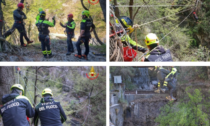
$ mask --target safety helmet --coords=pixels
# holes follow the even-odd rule
[[[84,16],[88,17],[90,16],[90,12],[88,10],[84,10],[82,13],[82,15],[86,15]]]
[[[38,9],[39,13],[40,12],[44,10],[41,8]]]
[[[16,88],[20,90],[22,90],[22,94],[24,94],[24,89],[22,85],[20,84],[15,84],[9,89],[12,90],[14,88]]]
[[[73,14],[70,14],[67,16],[73,18]]]
[[[125,29],[126,27],[128,31],[129,29],[129,33],[132,33],[134,30],[133,25],[133,21],[128,17],[124,16],[120,16],[119,19],[120,22]],[[118,23],[118,21],[115,22]]]
[[[22,3],[18,3],[17,7],[23,9],[24,8],[24,4]]]
[[[150,33],[146,35],[145,40],[145,44],[147,45],[156,44],[154,43],[159,43],[159,40],[156,34],[152,33]]]
[[[42,96],[46,94],[51,94],[49,95],[53,96],[52,90],[49,88],[45,88],[42,92]]]
[[[40,12],[40,17],[45,17],[46,15],[47,14],[43,11]]]
[[[133,21],[128,17],[124,16],[120,16],[119,19],[120,22],[123,26],[125,28],[133,27]]]

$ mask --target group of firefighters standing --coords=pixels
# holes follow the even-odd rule
[[[3,106],[0,109],[0,114],[2,117],[4,126],[30,126],[30,122],[29,118],[34,118],[33,122],[35,126],[38,126],[38,119],[40,119],[41,123],[42,126],[62,126],[62,122],[63,124],[65,122],[67,118],[64,111],[61,106],[59,102],[55,102],[53,98],[53,94],[51,89],[47,88],[42,91],[42,97],[39,104],[34,108],[29,99],[25,96],[24,95],[24,89],[22,85],[20,84],[14,84],[11,88],[11,93],[3,96],[2,101]]]
[[[76,41],[76,46],[78,53],[73,56],[76,56],[74,57],[87,59],[87,57],[89,53],[89,41],[91,38],[91,34],[90,34],[95,28],[95,26],[90,18],[90,13],[87,9],[82,12],[82,20],[80,26],[80,35],[77,42]],[[51,23],[48,18],[47,20],[45,10],[44,12],[42,8],[39,8],[39,13],[36,18],[36,25],[38,29],[39,33],[39,40],[41,44],[42,51],[44,58],[50,57],[49,58],[53,57],[52,51],[50,47],[49,27],[55,27],[56,21],[54,16]],[[22,47],[27,47],[23,40],[23,36],[26,40],[28,45],[29,44],[33,43],[33,41],[29,40],[26,33],[24,19],[27,19],[27,17],[23,11],[24,5],[23,3],[20,3],[16,6],[18,7],[13,13],[14,20],[14,24],[12,28],[3,34],[4,39],[5,38],[12,34],[16,28],[19,31],[20,35],[20,42]],[[69,14],[67,17],[68,21],[64,24],[60,23],[62,27],[66,28],[67,38],[67,51],[66,55],[69,55],[74,52],[74,47],[72,41],[73,36],[74,38],[74,31],[76,27],[76,23],[73,19],[73,14]],[[80,46],[83,42],[84,44],[86,49],[84,53],[85,54],[81,54],[81,50]]]

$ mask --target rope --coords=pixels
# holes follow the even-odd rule
[[[81,124],[84,125],[86,121],[89,114],[90,108],[91,110],[90,105],[90,98],[89,96],[89,100],[88,111],[86,117],[83,123]]]
[[[127,32],[118,19],[115,15],[114,11],[113,10],[114,10],[112,6],[110,6],[111,9],[110,9],[110,11],[112,14],[113,15],[114,19],[115,22],[116,22],[116,19],[118,21],[118,24],[120,24],[121,29],[123,29],[123,34],[121,36],[118,36],[118,35],[114,35],[121,39],[123,36],[127,37],[125,39],[126,44],[128,45],[129,48],[131,48],[131,46],[130,43],[128,42],[128,38],[126,34],[127,34]],[[126,50],[126,55],[130,58],[132,57],[133,59],[134,55],[131,49],[132,56],[131,57],[128,55],[128,51],[129,49]],[[116,26],[116,23],[115,23]],[[116,30],[115,30],[116,33]],[[114,26],[113,26],[114,27]],[[125,35],[126,35],[126,36]]]
[[[28,88],[23,77],[22,78],[24,82],[24,86],[26,86],[26,90],[28,90]],[[29,91],[29,96],[32,100],[34,106],[34,101],[32,96],[31,95]]]
[[[180,26],[178,25],[180,25],[192,14],[194,10],[193,11],[192,10],[190,14],[189,12],[189,15],[182,20],[176,27],[175,25],[175,28],[170,31],[170,32],[160,39],[160,42],[162,40],[172,32],[178,27]]]
[[[132,26],[135,28],[138,28],[144,25],[146,25],[150,23],[151,23],[164,19],[178,14],[189,10],[191,9],[187,9],[185,10],[184,10],[180,12],[169,15],[155,20],[149,22],[139,25],[137,24]]]
[[[192,7],[195,5],[115,5],[115,7]]]
[[[187,16],[177,25],[176,25],[174,29],[173,29],[163,37],[159,40],[161,41],[162,40],[171,33],[177,28],[180,26],[178,25],[180,25],[191,15],[194,10],[190,12],[188,16]],[[145,55],[146,55],[158,47],[158,46],[154,48],[147,53],[144,54],[140,57],[138,58],[140,59]]]

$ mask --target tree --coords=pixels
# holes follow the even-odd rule
[[[205,126],[209,126],[209,121],[207,112],[205,111],[209,105],[210,104],[208,101],[206,105],[202,103],[207,99],[204,99],[200,90],[195,88],[194,93],[189,93],[188,90],[190,88],[186,89],[186,90],[188,97],[182,101],[177,103],[178,104],[174,105],[173,102],[168,102],[170,103],[166,105],[160,110],[162,111],[160,115],[154,120],[159,123],[160,123],[160,126],[168,126],[166,125],[174,126],[178,126],[176,125],[183,126],[201,126],[199,125]]]
[[[104,18],[106,23],[106,0],[100,0],[100,5],[103,12]]]
[[[13,67],[0,67],[0,104],[2,104],[2,96],[9,93],[10,92],[10,88],[15,82],[14,70]]]

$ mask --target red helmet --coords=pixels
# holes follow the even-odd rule
[[[73,14],[70,14],[67,16],[73,18]]]
[[[16,6],[19,8],[24,8],[24,4],[22,3],[20,3]]]

